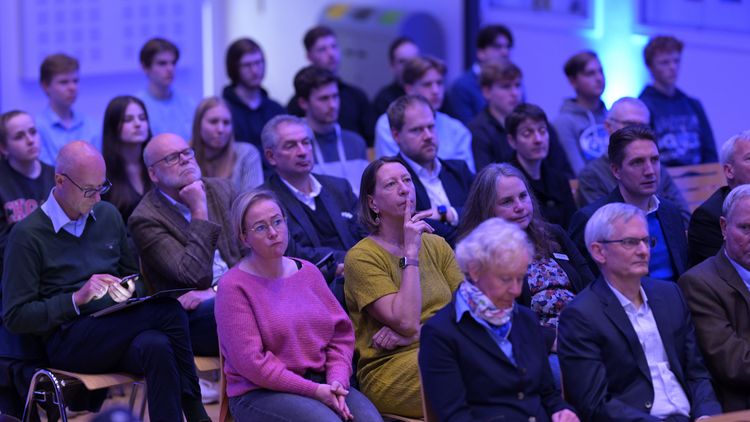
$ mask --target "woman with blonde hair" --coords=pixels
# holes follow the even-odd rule
[[[316,266],[304,260],[284,256],[289,240],[285,211],[274,194],[268,190],[256,189],[241,194],[232,205],[232,224],[238,240],[247,253],[242,260],[223,276],[216,297],[215,313],[222,354],[225,358],[223,370],[226,376],[230,411],[238,422],[261,420],[266,421],[312,420],[334,422],[355,419],[360,422],[382,421],[376,409],[364,396],[349,385],[352,369],[354,334],[351,321],[328,287],[322,274]]]
[[[256,147],[248,142],[237,142],[234,138],[232,115],[225,101],[219,97],[214,96],[204,99],[198,106],[194,117],[191,143],[195,153],[195,157],[204,177],[217,177],[231,180],[237,193],[255,188],[263,183],[262,158]]]

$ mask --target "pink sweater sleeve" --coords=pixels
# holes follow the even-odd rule
[[[246,285],[242,283],[235,283],[226,278],[222,280],[222,288],[219,289],[216,300],[215,313],[219,330],[219,337],[226,359],[238,373],[257,386],[267,389],[292,393],[310,397],[314,397],[318,384],[303,377],[287,369],[286,365],[273,354],[263,347],[257,320],[249,296],[250,292],[245,289]]]

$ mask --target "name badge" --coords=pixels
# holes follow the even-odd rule
[[[569,257],[565,254],[561,253],[553,253],[553,257],[557,259],[568,261],[569,261]]]

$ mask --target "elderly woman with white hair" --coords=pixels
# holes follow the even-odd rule
[[[498,218],[491,218],[480,224],[457,245],[456,258],[466,278],[459,287],[451,303],[441,310],[423,326],[420,339],[419,363],[426,404],[440,421],[463,421],[488,420],[501,416],[508,420],[528,420],[562,422],[578,421],[577,416],[563,399],[554,381],[547,357],[547,348],[535,312],[514,302],[520,294],[529,263],[534,255],[534,249],[526,233],[517,225]]]

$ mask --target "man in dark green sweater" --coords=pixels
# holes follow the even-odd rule
[[[183,412],[189,422],[208,419],[201,402],[193,356],[187,332],[187,320],[177,301],[169,298],[156,300],[99,318],[89,316],[95,311],[128,299],[136,289],[131,280],[126,287],[120,285],[121,277],[137,272],[136,258],[128,250],[124,224],[115,206],[101,201],[100,195],[109,189],[104,160],[95,148],[84,142],[74,142],[63,147],[57,158],[54,187],[45,203],[13,228],[9,237],[2,280],[3,322],[12,333],[36,335],[43,340],[52,367],[84,373],[127,372],[146,375],[150,420],[181,420]]]

